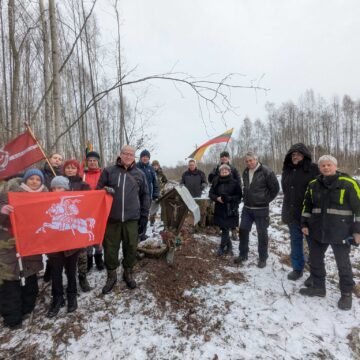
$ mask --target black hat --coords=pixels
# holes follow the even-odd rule
[[[100,156],[99,153],[98,153],[94,151],[91,151],[86,154],[86,159],[91,158],[89,157],[98,158],[96,159],[100,160]]]
[[[150,152],[149,151],[145,149],[146,150],[141,151],[140,155],[140,159],[141,158],[146,156],[150,158]]]
[[[227,151],[222,151],[220,154],[220,158],[223,157],[230,157],[229,152]]]

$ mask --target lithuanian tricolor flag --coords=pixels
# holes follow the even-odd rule
[[[189,155],[188,158],[191,158],[197,161],[201,160],[202,157],[207,148],[211,145],[223,142],[229,142],[233,131],[233,127],[220,135],[210,140],[198,147],[197,148],[194,152]]]

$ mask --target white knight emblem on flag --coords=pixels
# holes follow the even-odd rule
[[[59,231],[64,231],[71,230],[75,236],[75,230],[82,234],[88,234],[89,238],[89,242],[94,240],[94,235],[92,231],[95,225],[96,221],[94,218],[89,218],[83,219],[76,216],[79,214],[79,210],[76,204],[81,201],[78,199],[71,199],[81,197],[84,195],[80,195],[76,196],[67,196],[61,197],[60,203],[54,203],[46,212],[51,218],[51,223],[45,222],[35,233],[46,232],[46,228]]]

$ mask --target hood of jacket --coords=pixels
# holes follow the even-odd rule
[[[307,147],[302,143],[297,143],[293,145],[292,145],[290,149],[288,151],[285,157],[283,166],[283,170],[292,169],[294,166],[292,162],[291,155],[292,153],[296,151],[302,154],[304,157],[303,161],[302,161],[304,168],[305,171],[309,171],[312,159],[311,157],[311,153]]]

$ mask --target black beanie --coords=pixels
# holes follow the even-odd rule
[[[141,151],[140,156],[141,159],[143,157],[146,156],[150,158],[150,152],[149,151],[145,149],[146,150]]]
[[[91,158],[89,157],[98,158],[96,159],[100,160],[100,156],[99,153],[98,153],[94,151],[91,151],[86,154],[86,159]]]

